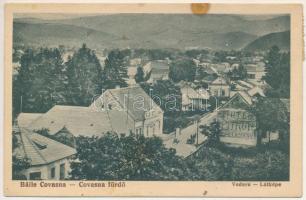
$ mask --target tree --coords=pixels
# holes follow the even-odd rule
[[[72,179],[77,180],[85,179],[88,180],[179,180],[185,177],[182,168],[182,160],[175,155],[175,150],[165,148],[161,139],[156,137],[146,138],[142,135],[136,135],[132,133],[127,136],[114,133],[107,133],[101,137],[79,137],[77,141],[77,161],[71,162],[71,175]]]
[[[267,136],[270,142],[270,133],[273,131],[279,131],[279,133],[288,134],[289,134],[290,124],[290,113],[285,107],[284,103],[281,102],[280,99],[274,98],[259,98],[255,105],[252,109],[252,111],[255,115],[257,120],[257,128],[259,132],[268,134]],[[284,135],[279,136],[284,139],[288,137]],[[261,141],[261,137],[260,136],[258,141],[259,145]]]
[[[219,144],[220,142],[220,133],[221,135],[220,123],[216,121],[213,121],[209,126],[205,125],[200,125],[200,132],[206,136],[207,136],[207,138],[208,144],[213,145]]]
[[[105,61],[103,79],[104,88],[107,89],[115,88],[117,86],[123,87],[127,86],[127,85],[124,79],[128,78],[127,72],[127,68],[125,62],[124,63],[125,54],[123,53],[119,50],[112,50],[108,55]]]
[[[57,48],[51,49],[46,48],[42,48],[36,51],[31,49],[27,49],[21,58],[20,63],[21,65],[16,76],[13,81],[13,109],[14,115],[18,114],[20,111],[25,112],[45,112],[51,108],[55,104],[61,103],[65,102],[65,83],[64,85],[65,77],[63,63],[60,52]]]
[[[142,83],[141,86],[144,90],[154,101],[158,106],[159,104],[161,108],[165,113],[165,115],[170,114],[168,113],[179,111],[181,110],[181,106],[182,96],[180,88],[174,84],[171,80],[158,80],[157,82],[152,85],[151,85],[147,83]]]
[[[280,151],[272,150],[266,150],[263,152],[259,152],[254,155],[256,156],[251,157],[243,158],[245,157],[237,156],[233,157],[234,163],[232,170],[232,180],[249,181],[289,181],[289,159],[288,154],[284,153]]]
[[[273,88],[267,92],[267,95],[271,97],[288,98],[290,97],[290,52],[286,53],[281,53],[279,48],[277,46],[273,46],[269,51],[267,56],[266,59],[267,60],[266,65],[266,74],[264,78],[263,79]]]
[[[23,157],[19,156],[13,152],[20,147],[20,144],[17,135],[16,137],[16,133],[14,133],[12,139],[12,153],[13,151],[12,158],[12,179],[15,180],[26,180],[26,178],[22,173],[21,175],[22,170],[28,169],[29,168],[31,164],[29,159],[27,157]]]
[[[179,60],[175,62],[174,62],[170,65],[170,69],[169,76],[174,82],[178,82],[182,80],[187,81],[194,81],[196,73],[196,66],[194,62],[192,60],[188,59],[183,59],[185,60]]]
[[[136,72],[135,79],[136,83],[139,83],[144,81],[144,73],[142,67],[137,67],[137,74]]]
[[[239,65],[239,66],[237,69],[236,67],[232,70],[227,73],[228,77],[230,77],[231,80],[245,80],[247,77],[247,71],[243,65]]]
[[[66,64],[67,68],[68,86],[67,84],[68,94],[68,102],[70,105],[87,106],[91,103],[93,97],[97,95],[97,94],[101,94],[102,86],[102,68],[100,64],[98,59],[93,51],[88,48],[83,43],[83,46],[69,58]]]
[[[204,180],[208,181],[227,180],[231,180],[231,174],[233,163],[233,159],[228,155],[215,148],[207,147],[203,145],[196,153],[187,158],[185,162],[186,162],[187,180]]]
[[[26,180],[26,177],[22,174],[20,173],[21,171],[29,168],[30,166],[30,160],[27,158],[18,158],[17,156],[13,155],[12,160],[12,179],[15,180]]]

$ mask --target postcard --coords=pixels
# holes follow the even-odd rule
[[[302,6],[297,4],[5,4],[5,66],[4,192],[8,196],[114,196],[137,197],[300,197],[302,193],[302,67],[303,56]]]

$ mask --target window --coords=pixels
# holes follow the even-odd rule
[[[41,172],[33,172],[31,173],[30,174],[30,180],[41,180]]]
[[[136,130],[136,134],[142,134],[142,128],[137,128]]]
[[[64,163],[60,165],[60,180],[63,180],[65,177],[65,163]]]
[[[225,90],[222,89],[221,92],[223,97],[224,95],[225,97]]]
[[[255,74],[248,74],[248,78],[251,79],[255,79]]]
[[[55,178],[55,167],[52,167],[51,170],[51,177],[52,179]]]
[[[215,96],[218,96],[218,90],[215,90],[214,93]]]

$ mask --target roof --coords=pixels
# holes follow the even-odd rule
[[[23,155],[31,160],[31,165],[42,165],[47,164],[73,155],[76,154],[76,150],[73,148],[49,138],[33,132],[28,130],[29,129],[21,128],[20,136],[22,145]]]
[[[265,67],[261,64],[247,64],[245,67],[245,69],[249,72],[263,72],[265,71]]]
[[[128,73],[127,71],[128,76],[135,76],[137,73],[137,67],[128,67]]]
[[[223,73],[225,73],[231,70],[230,64],[228,63],[217,63],[209,65],[215,70],[218,72]]]
[[[237,93],[236,91],[232,97],[231,97],[229,101],[227,101],[223,106],[222,104],[221,108],[227,107],[226,106],[231,104],[231,102],[235,100],[237,98],[241,98],[244,102],[248,104],[248,106],[249,106],[253,104],[252,97],[250,95],[249,96],[247,92],[243,91],[237,91]]]
[[[49,134],[55,134],[59,132],[64,126],[75,136],[83,135],[84,136],[90,136],[97,135],[97,136],[110,131],[115,131],[120,133],[124,132],[128,129],[125,123],[121,123],[127,121],[126,120],[126,115],[122,115],[122,111],[110,110],[112,111],[97,111],[89,107],[69,106],[61,106],[57,105],[44,114],[28,126],[32,130],[39,130],[43,128],[49,129]],[[116,123],[119,121],[120,123]]]
[[[258,94],[263,97],[265,97],[265,95],[262,89],[261,88],[256,86],[257,87],[254,87],[246,92],[251,96],[255,96],[254,95]]]
[[[138,85],[132,85],[134,86],[124,87],[126,88],[109,89],[105,91],[106,95],[107,93],[111,95],[120,105],[122,107],[127,110],[127,111],[132,117],[135,121],[142,121],[145,119],[145,115],[146,111],[150,111],[152,108],[162,112],[161,108],[156,104],[154,102],[148,94]],[[135,108],[135,102],[139,102],[140,100],[142,104],[143,102],[142,108],[145,108],[143,109],[139,109]],[[154,90],[153,93],[154,95]]]
[[[250,105],[252,105],[253,102],[251,97],[247,92],[243,91],[239,91],[236,93],[243,97],[244,100]]]
[[[181,87],[182,98],[187,97],[190,99],[209,99],[209,95],[207,91],[205,90],[201,91],[197,91],[188,85],[185,85]],[[184,102],[184,99],[183,100]]]
[[[202,67],[201,65],[201,69],[203,69],[206,73],[211,74],[217,74],[218,73],[216,69],[208,65],[207,67],[207,65],[203,65]]]
[[[30,124],[37,119],[43,114],[41,113],[20,113],[17,118],[19,128],[20,127],[28,127],[29,125]]]
[[[212,85],[228,85],[227,81],[225,79],[221,77],[217,77],[214,81],[211,82]]]
[[[144,66],[144,67],[147,71],[149,69],[151,72],[151,76],[156,78],[157,77],[163,77],[164,75],[168,75],[170,68],[168,64],[164,61],[159,61],[159,60],[157,61],[151,61]]]
[[[214,75],[208,75],[202,78],[203,83],[204,82],[209,83],[213,82],[216,78]]]
[[[142,58],[134,58],[130,60],[130,65],[135,66],[136,65],[140,65],[142,60],[140,59]]]

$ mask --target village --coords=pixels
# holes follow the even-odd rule
[[[267,133],[259,132],[256,116],[252,109],[260,98],[266,98],[266,93],[271,87],[265,80],[266,72],[266,51],[258,52],[248,55],[242,55],[235,52],[224,52],[222,56],[215,52],[196,50],[189,50],[189,67],[183,64],[183,68],[193,68],[190,79],[188,72],[178,72],[175,63],[182,58],[174,56],[161,59],[151,60],[146,56],[138,57],[132,56],[124,58],[126,65],[126,76],[124,86],[114,83],[111,89],[104,89],[92,99],[90,105],[86,106],[60,105],[54,105],[44,113],[30,113],[21,111],[14,120],[13,133],[16,137],[19,144],[13,154],[20,156],[25,156],[31,160],[30,166],[21,173],[28,179],[32,180],[43,179],[65,179],[69,177],[70,163],[77,151],[77,137],[84,136],[88,137],[101,136],[108,132],[142,135],[146,137],[160,137],[165,147],[169,149],[175,149],[176,155],[185,159],[194,154],[206,144],[210,136],[204,133],[204,127],[210,127],[214,123],[218,124],[220,130],[219,141],[229,147],[246,149],[257,146],[259,141],[263,143],[280,140],[280,136],[278,130]],[[175,95],[170,92],[161,97],[161,92],[153,88],[164,84],[177,89]],[[288,113],[290,112],[288,99],[282,98],[280,102]],[[64,62],[73,55],[73,51],[63,54]],[[99,56],[97,52],[97,57],[102,64],[108,56]],[[18,74],[19,63],[15,63],[15,75]],[[182,122],[175,122],[179,115],[182,116]],[[179,79],[179,73],[187,76]]]

